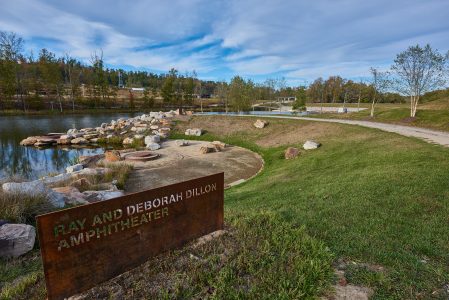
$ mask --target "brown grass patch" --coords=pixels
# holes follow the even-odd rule
[[[186,128],[201,128],[209,133],[213,135],[222,136],[238,135],[247,136],[258,145],[264,147],[274,147],[302,143],[310,139],[314,139],[319,140],[326,137],[339,136],[344,132],[341,125],[329,123],[282,119],[260,118],[269,122],[268,126],[262,129],[254,128],[253,123],[258,119],[251,117],[235,117],[213,116],[196,116],[188,122],[180,122],[177,127],[180,132],[184,132]]]
[[[48,212],[54,209],[54,208],[48,201],[44,195],[40,195],[32,196],[24,194],[14,194],[4,193],[0,188],[0,219],[7,220],[11,222],[22,223],[34,223],[34,217],[37,215]]]

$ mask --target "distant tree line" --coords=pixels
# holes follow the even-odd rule
[[[102,51],[92,53],[88,64],[83,63],[67,54],[62,57],[58,57],[47,49],[41,49],[37,56],[24,54],[24,40],[13,32],[0,32],[0,110],[16,109],[29,110],[49,109],[62,111],[89,108],[129,108],[133,109],[175,107],[192,107],[195,103],[202,111],[204,99],[214,97],[225,110],[244,111],[249,110],[258,101],[274,102],[285,97],[295,97],[296,101],[293,105],[295,109],[304,109],[307,103],[323,104],[328,103],[371,103],[372,115],[377,102],[397,103],[409,101],[411,105],[411,116],[415,115],[418,104],[424,93],[433,91],[444,86],[446,82],[448,55],[443,56],[428,45],[423,48],[415,46],[398,55],[391,70],[382,72],[374,68],[371,69],[371,79],[350,80],[337,76],[331,76],[326,79],[319,77],[308,85],[293,87],[287,86],[285,78],[271,78],[262,83],[257,83],[236,75],[229,81],[207,81],[198,79],[195,71],[183,74],[174,69],[164,74],[141,71],[127,71],[120,69],[112,69],[105,67]],[[143,88],[142,93],[134,93],[133,88]]]

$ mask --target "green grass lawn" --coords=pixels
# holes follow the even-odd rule
[[[318,150],[303,152],[298,159],[291,161],[283,160],[283,152],[287,145],[275,148],[265,148],[255,145],[257,139],[239,132],[222,136],[211,136],[201,137],[212,139],[221,138],[229,143],[243,145],[261,153],[266,163],[264,171],[257,177],[243,185],[226,191],[225,205],[227,217],[244,218],[249,215],[269,212],[278,215],[288,222],[297,226],[304,226],[309,234],[325,243],[337,257],[346,260],[382,266],[386,270],[379,274],[364,268],[351,267],[349,280],[355,283],[371,287],[375,290],[374,299],[401,299],[428,298],[439,294],[444,285],[449,283],[449,188],[447,180],[449,176],[449,149],[429,144],[422,141],[380,131],[353,126],[335,125],[344,129],[343,135],[323,137],[320,141],[324,144]],[[309,122],[291,121],[277,121],[269,119],[270,126],[283,126],[287,123],[296,122],[298,131]],[[290,145],[301,147],[300,143]]]
[[[141,267],[134,287],[115,281],[111,286],[121,285],[133,290],[138,295],[153,295],[143,283],[163,274],[176,281],[175,287],[162,286],[159,292],[166,298],[257,299],[310,299],[331,291],[333,263],[347,262],[346,277],[349,283],[370,287],[374,290],[373,299],[448,299],[445,287],[449,283],[449,149],[426,143],[420,140],[355,126],[294,120],[268,119],[270,125],[260,130],[252,128],[253,118],[209,117],[193,117],[189,124],[178,122],[181,133],[183,126],[201,127],[208,132],[198,139],[207,140],[219,140],[251,149],[261,154],[265,161],[264,171],[248,182],[225,191],[225,222],[233,233],[226,238],[217,240],[205,249],[193,253],[202,259],[197,263],[173,263],[179,260],[170,253]],[[36,269],[33,263],[30,267],[21,266],[17,273],[0,267],[0,285],[9,287],[8,292],[26,295],[21,286],[16,287],[19,292],[10,287],[13,279]],[[287,146],[300,147],[307,138],[315,138],[323,144],[318,150],[302,151],[298,159],[286,160],[282,156]],[[34,277],[26,278],[30,290],[35,286]],[[172,136],[185,138],[182,134],[174,132]],[[37,286],[42,286],[42,280],[39,276]],[[287,133],[293,133],[286,138],[281,138]]]
[[[366,120],[380,122],[392,123],[404,125],[421,127],[445,131],[449,131],[449,99],[442,99],[446,101],[434,101],[423,104],[419,106],[415,119],[410,119],[410,109],[408,104],[385,104],[381,103],[377,105],[376,104],[374,118],[370,118],[370,104],[363,103],[360,107],[369,108],[358,112],[343,114],[328,113],[311,115],[312,117],[327,118],[335,118],[361,120]],[[327,106],[343,106],[339,103],[333,105],[327,104]],[[346,107],[357,107],[357,104],[350,104]]]

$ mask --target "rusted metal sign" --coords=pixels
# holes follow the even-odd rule
[[[149,258],[169,249],[179,247],[191,240],[206,234],[223,228],[224,173],[217,174],[128,195],[122,197],[63,210],[43,215],[37,217],[37,226],[49,300],[62,299],[88,289],[99,283],[112,278],[143,263]]]

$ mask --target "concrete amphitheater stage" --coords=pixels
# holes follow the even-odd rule
[[[229,145],[220,152],[216,152],[204,154],[200,154],[200,147],[210,144],[209,142],[199,141],[189,141],[190,145],[181,147],[177,145],[175,140],[170,140],[162,143],[162,148],[154,152],[161,156],[157,159],[145,162],[132,162],[128,160],[125,162],[133,164],[134,168],[130,174],[125,187],[125,193],[132,193],[154,188],[213,174],[220,172],[224,172],[225,180],[225,187],[248,179],[256,175],[263,167],[263,160],[259,155],[247,149],[235,146]]]

